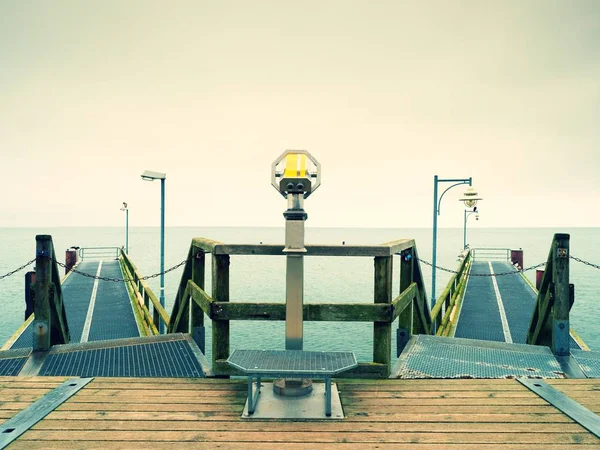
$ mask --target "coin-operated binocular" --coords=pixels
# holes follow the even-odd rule
[[[283,213],[286,220],[286,230],[285,247],[283,251],[286,255],[286,350],[303,350],[303,284],[304,280],[303,261],[303,255],[306,251],[304,244],[304,221],[308,218],[304,208],[304,199],[310,196],[321,184],[321,167],[317,160],[306,150],[287,150],[272,163],[272,184],[288,201],[288,209]]]

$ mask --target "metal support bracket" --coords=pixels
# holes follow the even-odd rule
[[[74,378],[66,381],[56,388],[5,422],[0,427],[0,449],[4,449],[20,436],[27,431],[93,380],[93,378]]]
[[[408,342],[410,338],[410,334],[408,329],[404,328],[398,328],[397,331],[397,357],[399,357]]]
[[[520,383],[545,400],[585,428],[595,435],[596,437],[600,438],[600,417],[579,403],[569,397],[552,386],[539,379],[517,378]]]
[[[259,398],[261,386],[261,377],[259,376],[256,377],[256,392],[253,388],[254,380],[254,376],[249,374],[248,379],[248,414],[250,415],[254,413]]]

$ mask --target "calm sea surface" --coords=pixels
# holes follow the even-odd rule
[[[373,259],[368,258],[307,257],[305,261],[305,303],[333,302],[371,303],[373,295]],[[565,232],[571,234],[571,254],[596,264],[600,264],[600,228],[524,228],[506,229],[475,228],[468,231],[470,247],[498,247],[524,250],[524,266],[528,267],[546,260],[554,232]],[[67,247],[122,246],[125,241],[123,228],[56,228],[50,229],[0,228],[0,276],[35,258],[35,234],[49,234],[53,236],[57,257],[62,261]],[[249,302],[285,302],[285,257],[235,256],[231,258],[230,277],[230,301]],[[166,230],[165,268],[172,267],[185,259],[192,237],[202,236],[228,243],[263,244],[283,244],[284,228],[194,227],[171,227]],[[600,321],[600,270],[571,260],[571,282],[575,284],[576,299],[571,313],[571,325],[592,349],[600,351],[600,337],[597,326]],[[355,351],[360,361],[372,360],[372,323],[355,323],[307,322],[304,327],[305,350],[336,350]],[[389,229],[313,228],[307,227],[306,244],[315,244],[373,245],[402,238],[415,238],[420,258],[431,262],[431,229]],[[231,348],[285,348],[284,322],[258,322],[240,321],[231,323]],[[24,320],[24,270],[0,281],[0,343],[5,342]],[[142,274],[147,275],[159,272],[159,228],[130,228],[129,245],[130,254]],[[457,267],[457,256],[462,246],[462,229],[440,229],[438,239],[438,265],[452,269]],[[165,292],[167,309],[170,313],[181,275],[181,267],[165,276]],[[437,270],[437,294],[441,293],[451,275]],[[428,295],[431,287],[431,269],[422,264]],[[150,286],[159,294],[159,277],[149,280]],[[210,354],[210,330],[207,330],[207,350]],[[526,273],[531,280],[535,281],[535,269]],[[210,279],[208,275],[206,288],[210,291]],[[394,283],[396,296],[398,283],[397,278]]]

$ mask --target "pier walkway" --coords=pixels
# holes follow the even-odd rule
[[[472,339],[510,343],[525,344],[529,327],[536,303],[537,292],[525,279],[509,261],[483,261],[475,260],[472,264],[467,282],[466,289],[457,321],[454,337]],[[574,349],[581,349],[576,340],[571,335],[570,346]]]
[[[55,407],[37,423],[23,429],[24,433],[8,446],[9,450],[60,449],[212,449],[218,448],[237,449],[357,449],[432,450],[450,449],[473,450],[541,450],[600,449],[600,439],[516,380],[336,380],[346,418],[342,421],[306,420],[301,422],[280,419],[242,419],[241,415],[246,398],[245,380],[210,379],[94,378],[65,402]],[[10,424],[7,420],[62,384],[67,378],[62,377],[0,378],[0,422]],[[596,414],[600,413],[600,397],[594,394],[600,389],[600,380],[547,380],[548,384]]]
[[[104,281],[81,275],[71,271],[62,284],[63,297],[70,331],[71,343],[81,343],[106,340],[137,337],[141,335],[135,316],[132,303],[125,283]],[[112,257],[111,259],[83,260],[75,268],[82,273],[122,280],[123,276],[119,261]],[[15,335],[12,342],[7,343],[4,349],[20,349],[33,347],[32,338],[33,317],[30,317],[19,334]]]

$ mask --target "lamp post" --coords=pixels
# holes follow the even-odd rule
[[[472,214],[476,214],[475,218],[479,221],[479,214],[476,206],[471,210],[465,209],[464,212],[463,234],[463,249],[467,249],[467,240],[466,227],[468,219]]]
[[[454,187],[465,184],[472,185],[472,177],[460,179],[442,179],[435,175],[434,178],[434,193],[433,200],[434,204],[433,215],[433,228],[432,263],[432,279],[431,302],[431,306],[432,308],[435,304],[436,273],[437,253],[437,217],[440,213],[440,207],[444,194],[449,190]],[[444,190],[438,200],[438,183],[454,183]]]
[[[128,252],[128,207],[126,202],[123,202],[123,207],[119,210],[124,211],[125,211],[126,217],[126,239],[125,250],[127,254]]]
[[[162,307],[165,308],[164,291],[164,245],[165,223],[165,186],[166,174],[164,173],[155,172],[146,170],[141,176],[143,180],[148,181],[161,180],[161,229],[160,252],[160,293],[159,300]],[[161,320],[160,327],[160,333],[163,334],[165,330],[164,324]]]

